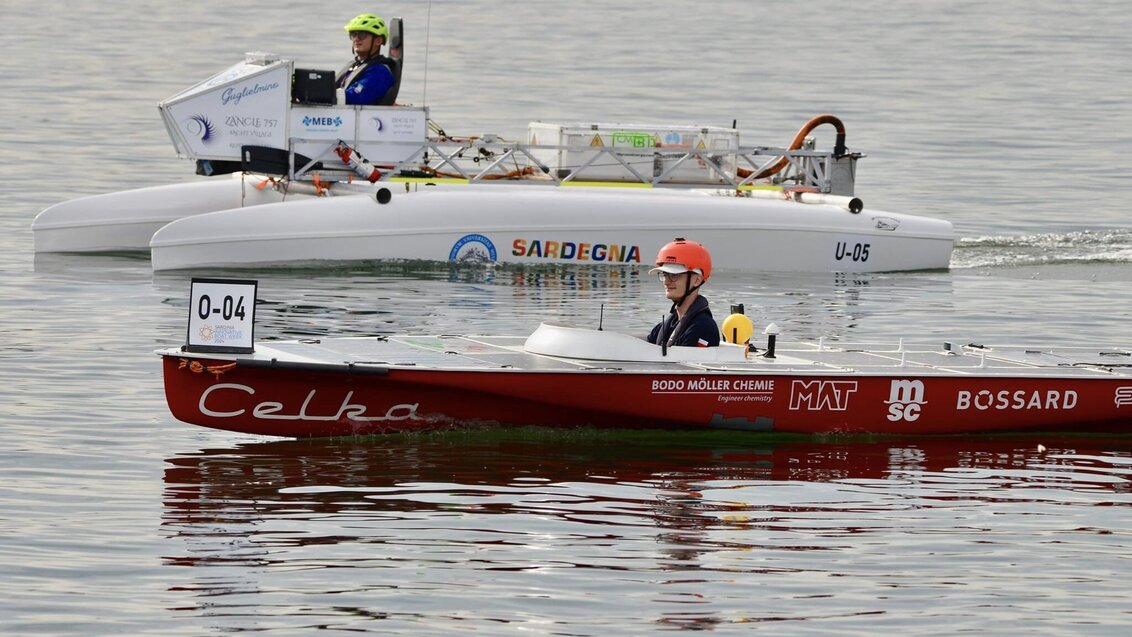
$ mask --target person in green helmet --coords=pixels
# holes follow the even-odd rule
[[[388,28],[382,18],[374,14],[360,14],[344,26],[350,38],[355,60],[337,77],[337,87],[344,90],[346,105],[392,105],[395,99],[395,91],[391,91],[395,83],[395,73],[398,67],[394,60],[382,55],[381,51],[389,36]]]

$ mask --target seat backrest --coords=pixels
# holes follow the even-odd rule
[[[401,81],[403,61],[403,22],[401,18],[395,17],[390,19],[387,27],[389,32],[388,45],[388,58],[391,62],[391,70],[393,74],[393,83],[384,98],[380,101],[379,105],[393,105],[397,97]]]

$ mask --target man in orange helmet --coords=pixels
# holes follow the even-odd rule
[[[669,315],[654,327],[647,338],[648,342],[670,346],[697,346],[701,347],[718,346],[720,342],[720,331],[710,312],[707,299],[699,295],[699,289],[710,277],[712,267],[710,253],[701,243],[678,238],[661,248],[657,256],[656,265],[649,273],[658,273],[665,290],[665,296],[673,303]]]

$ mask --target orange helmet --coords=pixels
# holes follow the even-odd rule
[[[656,267],[651,270],[649,274],[660,271],[677,274],[689,271],[698,271],[706,282],[710,276],[712,268],[712,260],[709,252],[702,244],[682,238],[677,238],[661,248],[656,259]]]

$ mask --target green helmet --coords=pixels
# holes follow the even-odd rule
[[[374,14],[360,14],[354,18],[345,26],[345,30],[349,33],[359,31],[371,33],[377,36],[388,37],[388,29],[384,21],[378,16]]]

